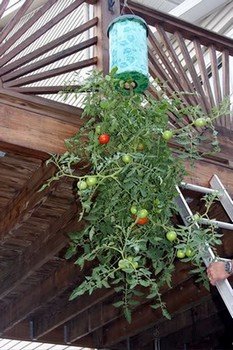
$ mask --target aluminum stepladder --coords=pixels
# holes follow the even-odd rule
[[[210,179],[210,184],[211,188],[208,188],[190,184],[186,183],[181,183],[181,187],[187,189],[207,194],[210,193],[218,193],[218,199],[222,205],[232,222],[233,222],[233,202],[231,198],[216,174]],[[233,318],[233,290],[228,280],[220,281],[216,283],[216,286],[232,318]],[[184,224],[188,226],[193,216],[193,214],[186,200],[183,195],[178,186],[177,185],[178,196],[175,200],[178,207],[179,213],[184,223]],[[216,261],[225,261],[229,259],[217,259],[212,249],[211,249],[207,243],[203,249],[203,253],[202,258],[207,268],[211,262]],[[233,230],[233,224],[220,221],[203,219],[204,220],[199,221],[204,224],[213,224],[219,227],[231,230]],[[199,227],[198,223],[194,224]]]

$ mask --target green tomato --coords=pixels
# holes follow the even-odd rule
[[[100,107],[103,109],[107,109],[109,106],[109,102],[104,100],[100,102]]]
[[[122,156],[122,161],[126,164],[133,162],[132,161],[132,157],[130,155],[126,154]]]
[[[119,259],[118,266],[120,269],[124,269],[128,268],[129,264],[128,260],[124,259],[121,259],[120,261]]]
[[[94,176],[89,176],[88,178],[87,176],[86,182],[88,187],[92,187],[96,185],[97,183],[97,178]]]
[[[177,251],[176,256],[181,259],[185,257],[185,251],[180,249],[178,250]]]
[[[87,184],[86,181],[80,180],[77,184],[78,189],[81,190],[85,190],[87,188]]]
[[[96,134],[100,134],[101,132],[101,126],[100,125],[96,125],[96,126],[95,130]]]
[[[169,141],[173,136],[173,132],[170,130],[165,130],[162,135],[162,137],[165,141]]]
[[[192,257],[193,256],[193,252],[192,249],[188,248],[187,247],[185,253],[187,257]]]
[[[134,205],[132,205],[130,209],[130,211],[134,216],[137,212],[137,207]]]
[[[171,242],[173,242],[177,237],[177,233],[174,231],[170,231],[166,233],[166,238]]]
[[[205,118],[198,118],[194,121],[194,125],[197,127],[202,127],[206,126],[207,122]]]
[[[146,209],[142,209],[137,212],[137,217],[140,218],[146,218],[148,215],[148,211]]]

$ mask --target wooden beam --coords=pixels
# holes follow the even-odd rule
[[[64,235],[69,233],[71,227],[82,227],[83,223],[76,224],[77,218],[77,206],[74,202],[60,218],[55,220],[44,234],[44,235],[37,240],[33,245],[26,249],[20,258],[18,264],[13,263],[12,266],[8,266],[6,276],[1,280],[0,293],[0,299],[2,299],[14,290],[30,276],[56,255],[60,250],[67,246],[69,238]],[[32,210],[29,207],[26,215],[31,215]],[[71,222],[73,224],[67,227],[66,226]]]
[[[40,112],[30,111],[22,106],[13,106],[3,102],[0,106],[0,142],[12,145],[13,150],[17,146],[51,154],[56,153],[62,153],[65,151],[64,140],[74,135],[78,129],[77,125],[72,125],[72,122],[69,123],[69,118],[62,116],[68,121],[66,122],[45,116]],[[80,121],[79,127],[82,122],[76,117],[76,122]]]
[[[32,287],[16,298],[9,303],[4,305],[1,311],[0,322],[0,333],[2,334],[8,330],[12,328],[17,324],[22,321],[34,312],[38,311],[42,307],[43,307],[49,302],[63,294],[66,290],[76,283],[81,283],[81,282],[85,276],[85,271],[81,271],[78,267],[71,262],[63,261],[65,262],[61,262],[61,266],[57,269],[53,275],[42,281],[38,284],[36,288]]]
[[[99,0],[94,8],[95,14],[98,18],[98,24],[96,28],[96,34],[98,38],[98,41],[95,54],[98,58],[97,67],[98,70],[102,70],[106,75],[109,70],[109,47],[107,34],[107,30],[109,25],[113,19],[120,15],[120,0],[115,0],[113,7],[113,12],[110,12],[108,8],[108,1],[104,0]]]
[[[110,324],[103,328],[103,347],[108,348],[121,341],[136,334],[153,325],[161,316],[161,311],[152,309],[149,304],[132,313],[132,322],[129,324],[123,316]],[[194,285],[193,280],[189,280],[189,281],[171,290],[164,295],[163,299],[166,304],[169,311],[172,314],[177,311],[181,308],[186,304],[194,302],[202,297],[207,295],[208,291],[204,287],[199,289]]]
[[[58,86],[41,86],[23,87],[18,87],[12,88],[13,91],[18,92],[23,94],[32,95],[56,94],[63,91],[67,87],[64,85],[60,85]],[[69,88],[72,90],[77,90],[81,88],[81,85],[69,85]]]
[[[0,19],[2,17],[8,5],[10,0],[2,0],[1,4],[0,5]]]
[[[103,318],[107,316],[96,311],[102,308],[102,302],[114,294],[114,290],[110,289],[106,289],[102,290],[98,289],[90,295],[83,295],[74,300],[70,301],[66,298],[59,298],[58,302],[54,304],[52,309],[48,309],[41,315],[33,317],[35,336],[36,339],[43,337],[59,326],[71,321],[68,326],[68,342],[73,342],[80,337],[80,338],[94,330],[93,319],[96,315],[98,319],[96,326],[98,329],[103,323]],[[117,316],[121,310],[114,308]],[[74,336],[75,329],[79,332]],[[86,328],[88,323],[91,327]],[[95,314],[92,314],[94,310]]]

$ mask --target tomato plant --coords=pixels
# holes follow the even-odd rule
[[[137,293],[138,287],[150,299],[155,307],[161,307],[163,314],[168,317],[165,305],[161,299],[160,288],[166,284],[170,285],[175,265],[176,257],[191,261],[196,268],[203,273],[200,250],[207,243],[212,247],[220,241],[219,236],[213,228],[201,227],[201,221],[191,220],[188,226],[177,225],[173,219],[177,214],[177,208],[174,201],[177,195],[177,187],[187,174],[185,166],[188,160],[192,163],[200,157],[199,147],[204,140],[206,149],[216,150],[217,140],[213,122],[221,113],[226,115],[227,104],[223,105],[219,111],[206,116],[198,106],[185,106],[179,94],[167,95],[162,86],[158,86],[158,100],[154,99],[149,92],[139,95],[131,89],[129,94],[121,93],[124,84],[115,77],[116,70],[104,77],[98,72],[93,72],[86,84],[75,93],[85,92],[83,116],[86,120],[75,136],[65,141],[67,151],[62,155],[55,155],[48,161],[56,165],[58,170],[55,176],[48,181],[48,185],[54,180],[64,177],[69,177],[78,183],[78,199],[81,204],[79,220],[85,219],[85,229],[70,234],[71,244],[66,256],[69,258],[77,253],[76,265],[84,269],[87,262],[93,261],[93,267],[89,275],[76,287],[71,296],[71,300],[85,293],[92,293],[96,288],[114,287],[119,297],[124,297],[120,302],[127,318],[138,299]],[[203,125],[203,119],[210,118],[206,126],[209,132],[206,136],[204,129],[200,134],[194,126],[198,123]],[[171,130],[171,123],[174,118],[193,121],[177,127],[176,122]],[[177,146],[174,153],[168,142],[172,137]],[[78,169],[86,170],[86,175],[79,175]],[[208,203],[206,212],[199,217],[208,217]],[[171,113],[175,117],[169,120]],[[107,144],[107,148],[98,146]],[[88,166],[83,165],[85,160]]]

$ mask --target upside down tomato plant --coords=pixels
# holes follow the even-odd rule
[[[160,97],[157,101],[147,92],[140,95],[132,91],[127,95],[121,93],[122,82],[115,78],[115,70],[103,78],[102,73],[94,72],[85,85],[77,93],[86,92],[83,115],[85,123],[75,136],[66,141],[67,152],[60,156],[53,156],[50,160],[59,168],[55,178],[70,177],[77,181],[77,189],[82,208],[79,219],[85,219],[86,225],[82,231],[70,233],[71,243],[66,255],[67,259],[79,252],[76,262],[82,269],[87,261],[96,260],[92,272],[72,293],[71,300],[85,293],[92,293],[95,289],[104,287],[108,288],[113,287],[119,294],[120,299],[115,305],[123,307],[126,318],[130,321],[130,309],[137,305],[139,296],[142,292],[151,300],[154,308],[161,307],[163,314],[170,317],[160,295],[160,288],[165,284],[171,285],[171,277],[175,267],[174,262],[177,256],[185,261],[192,261],[202,275],[205,268],[201,267],[200,249],[207,241],[210,247],[221,241],[213,228],[197,228],[192,220],[188,227],[178,226],[173,223],[173,217],[177,210],[174,199],[177,195],[176,185],[179,185],[186,173],[184,160],[197,160],[200,156],[199,146],[203,140],[210,146],[216,147],[217,143],[216,132],[212,122],[221,114],[221,110],[215,110],[211,115],[205,116],[198,107],[184,106],[178,94],[169,97],[163,95],[160,88]],[[181,121],[189,117],[190,122],[179,128],[173,127],[168,119],[171,113]],[[83,159],[89,163],[91,170],[87,175],[79,176],[76,170]],[[209,139],[197,130],[195,126],[208,128],[213,134]],[[170,139],[177,144],[174,152],[169,143]],[[209,204],[214,198],[206,200]]]

